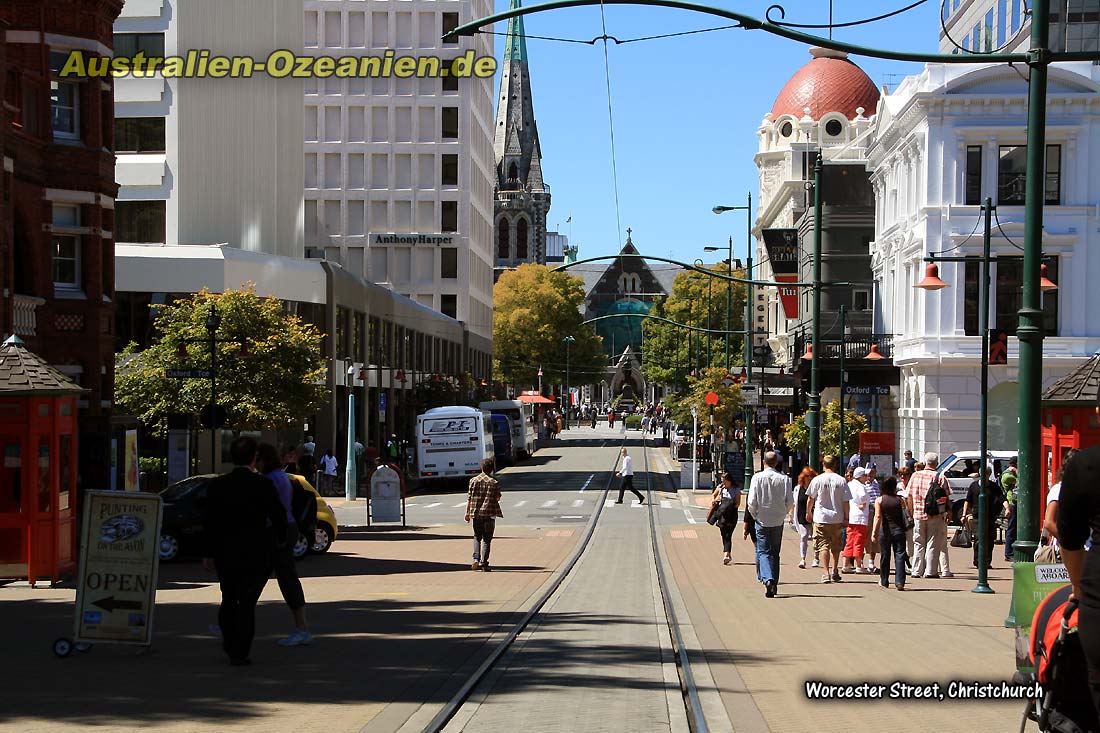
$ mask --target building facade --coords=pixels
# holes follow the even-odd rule
[[[312,253],[338,263],[348,270],[466,324],[485,354],[491,347],[493,266],[492,235],[494,180],[492,78],[401,78],[307,79],[305,83],[305,239]],[[450,60],[469,51],[480,57],[493,54],[493,35],[485,34],[442,42],[444,32],[494,11],[491,0],[415,0],[399,3],[382,0],[304,0],[304,47],[307,54],[370,56],[392,49],[397,53]]]
[[[494,192],[494,233],[495,253],[494,266],[497,272],[526,263],[546,264],[548,256],[547,229],[547,216],[551,203],[550,189],[543,179],[541,151],[533,108],[531,83],[523,21],[521,16],[509,20],[497,108],[494,144],[493,150],[496,163],[496,184]],[[520,0],[511,0],[512,9],[520,7]]]
[[[1026,51],[1030,46],[1030,17],[1026,0],[945,0],[941,7],[941,22],[939,40],[939,53],[991,52],[997,50],[1008,52]],[[1049,50],[1056,51],[1100,51],[1100,0],[1051,0]]]
[[[31,350],[86,390],[78,399],[80,468],[86,488],[106,488],[114,367],[114,240],[116,195],[111,80],[63,79],[58,74],[71,52],[78,51],[90,58],[112,56],[112,23],[123,7],[121,0],[13,0],[0,5],[0,63],[3,106],[0,110],[0,150],[4,164],[0,181],[0,323],[5,334],[17,333]]]
[[[899,450],[950,452],[977,449],[980,408],[979,262],[942,263],[938,271],[948,287],[935,293],[913,288],[925,275],[925,257],[933,253],[978,257],[982,251],[981,201],[988,195],[996,208],[991,244],[997,262],[992,266],[989,325],[1007,335],[1007,364],[989,367],[989,449],[1014,450],[1017,446],[1017,312],[1021,303],[1024,160],[1026,154],[1027,82],[1006,65],[928,65],[879,102],[867,154],[876,198],[875,237],[871,250],[875,283],[874,316],[877,329],[894,334],[894,362],[900,367]],[[1090,315],[1100,307],[1097,211],[1100,195],[1094,170],[1100,163],[1100,67],[1087,63],[1052,65],[1047,100],[1047,167],[1042,246],[1050,277],[1059,287],[1044,294],[1043,385],[1048,386],[1100,349],[1100,329]]]

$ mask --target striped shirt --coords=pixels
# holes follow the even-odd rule
[[[913,502],[913,520],[918,521],[923,521],[928,519],[924,506],[926,495],[937,475],[935,470],[925,469],[913,474],[907,486],[908,490]]]
[[[873,509],[876,500],[882,496],[879,483],[877,479],[873,479],[865,485],[864,489],[869,498],[870,505]]]

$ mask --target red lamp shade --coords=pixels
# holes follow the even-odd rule
[[[1058,285],[1048,278],[1048,267],[1046,263],[1042,263],[1040,270],[1040,288],[1042,292],[1047,292],[1059,289]]]
[[[812,342],[807,342],[806,351],[801,357],[802,360],[812,360],[813,356],[813,349]]]
[[[928,263],[926,266],[926,272],[924,278],[917,284],[913,287],[930,291],[940,290],[948,286],[938,275],[938,266],[934,263]]]
[[[885,357],[879,352],[877,344],[871,344],[869,353],[863,358],[869,360],[876,361],[885,359]]]

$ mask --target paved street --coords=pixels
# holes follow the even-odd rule
[[[451,491],[417,496],[409,502],[410,528],[361,527],[362,507],[341,508],[342,532],[330,554],[300,563],[316,645],[284,650],[275,641],[289,630],[289,616],[272,581],[260,602],[253,668],[229,668],[208,628],[215,618],[218,590],[196,562],[187,561],[162,567],[153,651],[105,645],[61,661],[50,654],[50,642],[70,632],[73,590],[16,584],[0,587],[0,612],[12,634],[5,649],[0,730],[69,731],[93,725],[102,730],[135,730],[153,725],[168,730],[363,730],[369,733],[420,730],[479,664],[575,547],[607,481],[622,435],[605,430],[552,444],[531,463],[503,470],[504,514],[493,549],[495,574],[469,572],[469,529],[461,521],[463,494]],[[734,566],[721,566],[718,531],[703,522],[705,498],[671,490],[657,493],[658,529],[682,603],[681,618],[712,730],[851,730],[881,714],[881,703],[807,701],[804,680],[822,677],[831,681],[1001,679],[1012,673],[1012,634],[1001,626],[1010,597],[1006,570],[993,572],[994,597],[972,595],[967,550],[955,555],[956,580],[914,582],[911,592],[880,591],[870,576],[849,576],[843,585],[821,586],[817,571],[794,568],[794,532],[786,534],[780,597],[768,601],[755,581],[748,543],[737,540]],[[606,506],[591,544],[570,577],[452,722],[450,730],[685,730],[686,723],[648,538],[647,512],[642,506]],[[891,702],[891,728],[916,731],[950,726],[964,718],[973,730],[1007,730],[1017,722],[1018,703]],[[656,489],[672,489],[666,452],[650,451]],[[637,473],[644,468],[637,432],[629,435]]]

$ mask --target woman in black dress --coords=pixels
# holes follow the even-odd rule
[[[882,495],[875,501],[875,516],[871,537],[879,542],[881,556],[880,571],[880,584],[884,589],[889,587],[891,552],[893,550],[895,567],[894,584],[897,591],[904,591],[906,574],[905,568],[906,560],[906,523],[903,508],[903,500],[897,496],[897,479],[891,476],[882,483],[881,490]]]

